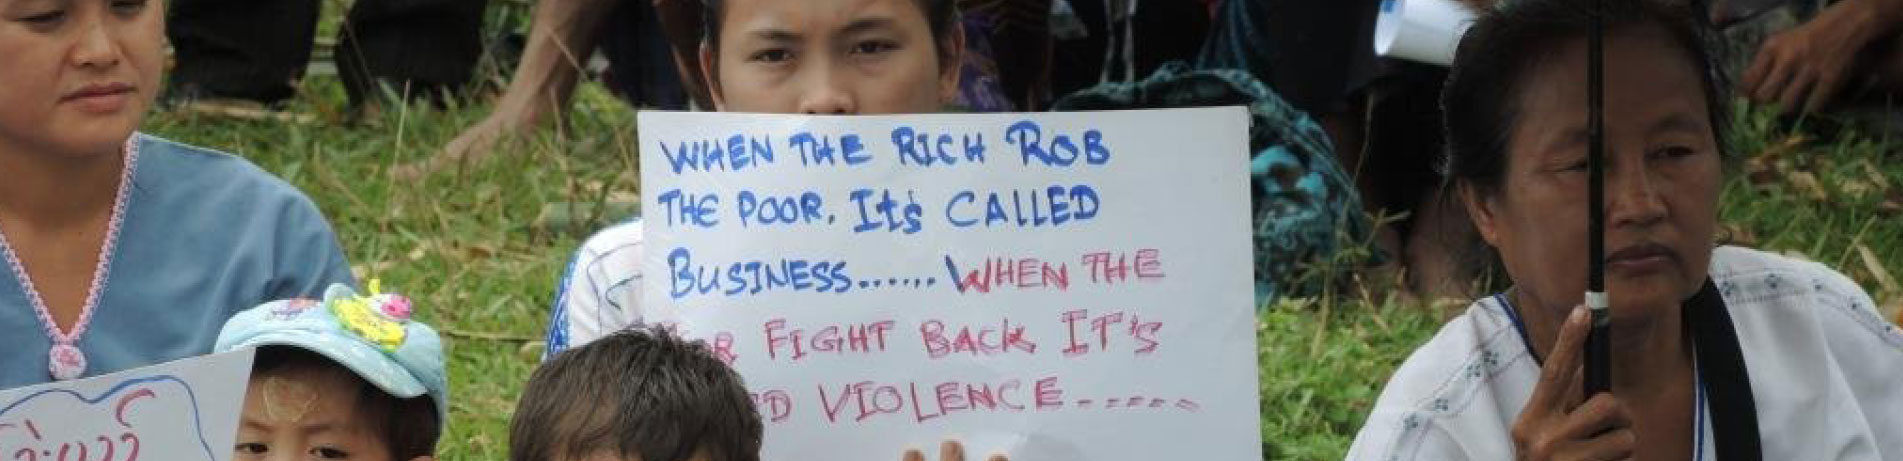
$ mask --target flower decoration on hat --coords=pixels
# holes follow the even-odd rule
[[[285,321],[294,319],[301,315],[306,311],[320,304],[316,300],[305,298],[298,298],[276,303],[271,303],[272,307],[267,318],[270,320]]]
[[[369,296],[356,295],[335,297],[327,300],[328,307],[333,315],[346,330],[387,352],[393,352],[405,342],[407,333],[406,326],[412,312],[411,303],[406,297],[398,294],[381,292],[379,280],[371,280]]]

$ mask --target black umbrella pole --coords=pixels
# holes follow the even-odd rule
[[[1589,396],[1610,390],[1610,308],[1605,286],[1604,203],[1605,150],[1604,107],[1604,11],[1603,0],[1593,0],[1593,18],[1588,40],[1588,70],[1589,150],[1588,154],[1589,186],[1589,263],[1588,284],[1585,300],[1591,314],[1592,325],[1585,347],[1584,395]]]

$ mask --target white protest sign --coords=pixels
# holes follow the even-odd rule
[[[787,115],[645,112],[638,115],[646,240],[644,313],[648,322],[673,323],[689,338],[705,339],[744,376],[767,425],[765,459],[894,460],[905,447],[932,448],[945,439],[960,439],[973,454],[1006,453],[1025,460],[1260,459],[1260,446],[1250,233],[1247,112],[1234,107],[1148,111],[826,117]]]
[[[82,380],[52,383],[0,391],[0,456],[10,461],[224,461],[230,459],[252,360],[252,350],[192,358]]]

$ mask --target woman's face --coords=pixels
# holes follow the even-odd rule
[[[1637,26],[1609,33],[1605,42],[1606,281],[1615,321],[1656,314],[1694,294],[1706,277],[1713,239],[1721,177],[1721,162],[1695,62],[1658,26]],[[1550,308],[1567,309],[1582,302],[1587,266],[1588,148],[1586,46],[1583,38],[1560,46],[1521,77],[1517,124],[1509,140],[1504,180],[1498,192],[1467,192],[1467,204],[1483,237],[1499,251],[1517,288]]]
[[[128,136],[138,127],[159,89],[164,33],[163,4],[158,0],[0,0],[0,149],[17,149],[71,155],[87,155],[117,152]]]
[[[943,56],[918,0],[726,0],[717,50],[702,49],[702,61],[718,110],[735,112],[833,114],[923,113],[939,111],[957,92],[957,67],[940,64],[953,62],[963,36],[954,31],[956,47]]]

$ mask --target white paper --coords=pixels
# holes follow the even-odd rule
[[[1451,65],[1460,40],[1476,18],[1476,14],[1467,6],[1453,0],[1383,0],[1382,9],[1377,20],[1374,44],[1376,53],[1381,56],[1444,66]]]
[[[76,381],[52,383],[0,391],[0,459],[23,461],[127,461],[150,460],[179,461],[224,461],[230,459],[252,360],[250,349],[188,359]]]
[[[644,309],[650,321],[676,324],[689,337],[707,340],[743,374],[767,423],[764,459],[893,460],[906,448],[932,448],[945,439],[962,440],[972,455],[1006,454],[1025,460],[1261,459],[1252,280],[1246,110],[1233,107],[1122,112],[821,117],[789,115],[645,112],[638,116],[647,247]],[[781,269],[808,267],[763,289],[748,261]],[[698,166],[679,162],[698,151]],[[1043,155],[1025,153],[1032,138]],[[891,220],[879,210],[889,196]],[[990,286],[977,286],[988,267]],[[919,155],[901,154],[901,142]]]

